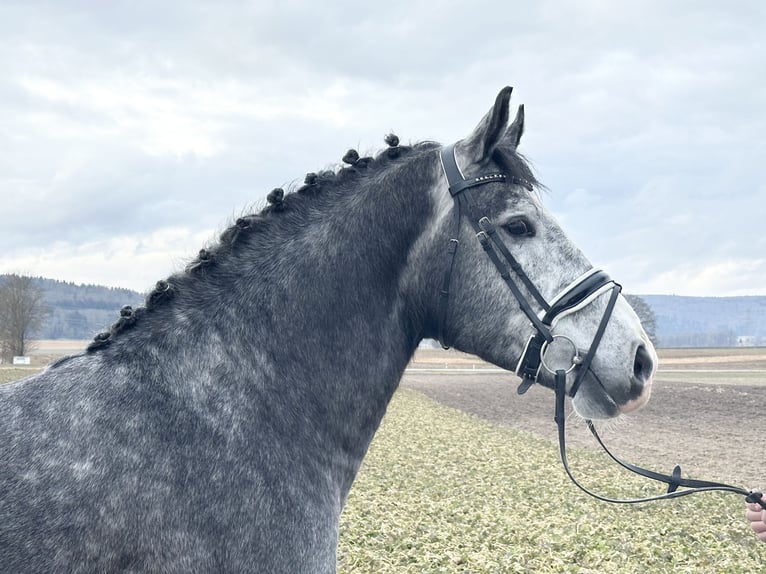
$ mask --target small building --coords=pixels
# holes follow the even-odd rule
[[[752,335],[740,335],[736,337],[736,347],[753,347],[757,345],[757,337]]]

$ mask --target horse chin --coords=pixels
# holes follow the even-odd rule
[[[583,418],[592,419],[608,419],[636,411],[644,406],[650,398],[652,386],[652,379],[649,379],[643,386],[641,393],[638,397],[622,402],[617,401],[601,388],[599,392],[591,393],[591,387],[582,389],[573,400],[573,406],[576,413]]]
[[[604,392],[592,394],[582,389],[575,397],[572,402],[575,413],[579,416],[585,419],[608,419],[618,417],[621,413],[621,408],[609,397]]]

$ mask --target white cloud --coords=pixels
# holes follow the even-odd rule
[[[643,283],[639,283],[633,292],[645,294],[680,294],[696,296],[739,295],[766,295],[766,287],[753,289],[753,285],[766,285],[766,259],[728,259],[707,263],[699,262],[678,265],[674,269],[662,272]]]
[[[383,134],[393,128],[404,140],[453,140],[464,136],[485,112],[502,84],[515,84],[514,102],[527,104],[527,132],[522,147],[552,192],[543,199],[558,215],[568,233],[595,262],[605,264],[632,291],[763,292],[762,258],[766,245],[761,222],[765,197],[762,136],[766,131],[763,28],[766,4],[756,0],[725,4],[704,1],[691,6],[656,1],[610,4],[594,0],[570,4],[550,0],[522,5],[483,0],[437,12],[426,0],[359,7],[351,3],[183,2],[113,4],[30,2],[0,4],[0,187],[2,257],[0,268],[26,262],[43,275],[116,285],[123,278],[118,267],[97,254],[112,249],[129,258],[128,242],[151,242],[157,263],[141,259],[149,284],[168,273],[159,260],[172,260],[176,243],[161,234],[166,229],[212,229],[242,206],[261,200],[268,191],[338,161],[348,147],[376,150]],[[183,242],[184,252],[194,253],[201,243]]]
[[[44,276],[72,282],[129,288],[142,292],[149,290],[157,280],[182,269],[186,262],[192,259],[201,246],[212,239],[214,230],[194,231],[181,227],[158,229],[146,235],[118,235],[100,240],[83,242],[76,244],[64,241],[56,241],[44,247],[20,250],[9,256],[0,256],[0,271],[5,272],[20,272],[34,276]]]

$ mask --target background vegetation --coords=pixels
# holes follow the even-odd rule
[[[46,306],[50,312],[32,335],[38,339],[90,339],[97,333],[107,328],[119,318],[119,308],[125,305],[141,306],[145,298],[135,291],[91,285],[82,285],[50,279],[33,278],[34,285],[43,293]],[[0,274],[0,285],[8,276]]]
[[[42,327],[50,311],[46,303],[44,292],[31,277],[14,274],[0,276],[0,362],[11,362],[14,356],[24,356],[31,350],[30,337]]]

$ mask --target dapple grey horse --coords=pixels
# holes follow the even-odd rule
[[[262,212],[240,218],[183,270],[159,282],[140,309],[124,308],[112,329],[97,336],[86,352],[60,360],[38,375],[0,387],[0,569],[5,572],[334,572],[339,518],[357,471],[410,358],[423,338],[436,338],[512,371],[530,333],[528,319],[466,224],[460,225],[458,238],[448,236],[454,206],[440,160],[440,146],[430,141],[406,147],[389,135],[388,147],[372,158],[346,153],[344,168],[307,175],[305,185],[289,194],[275,188]],[[509,125],[510,88],[505,88],[478,127],[455,146],[455,159],[466,178],[489,169],[509,176],[475,188],[474,200],[494,223],[536,287],[548,298],[592,267],[532,192],[537,181],[516,149],[523,131],[523,108]],[[635,313],[620,297],[592,366],[573,402],[576,410],[588,418],[606,418],[637,407],[647,399],[656,357]],[[600,299],[559,321],[556,330],[586,349],[606,304]],[[442,284],[446,265],[451,265],[449,306],[442,308]],[[460,245],[453,259],[444,258],[450,244]]]

